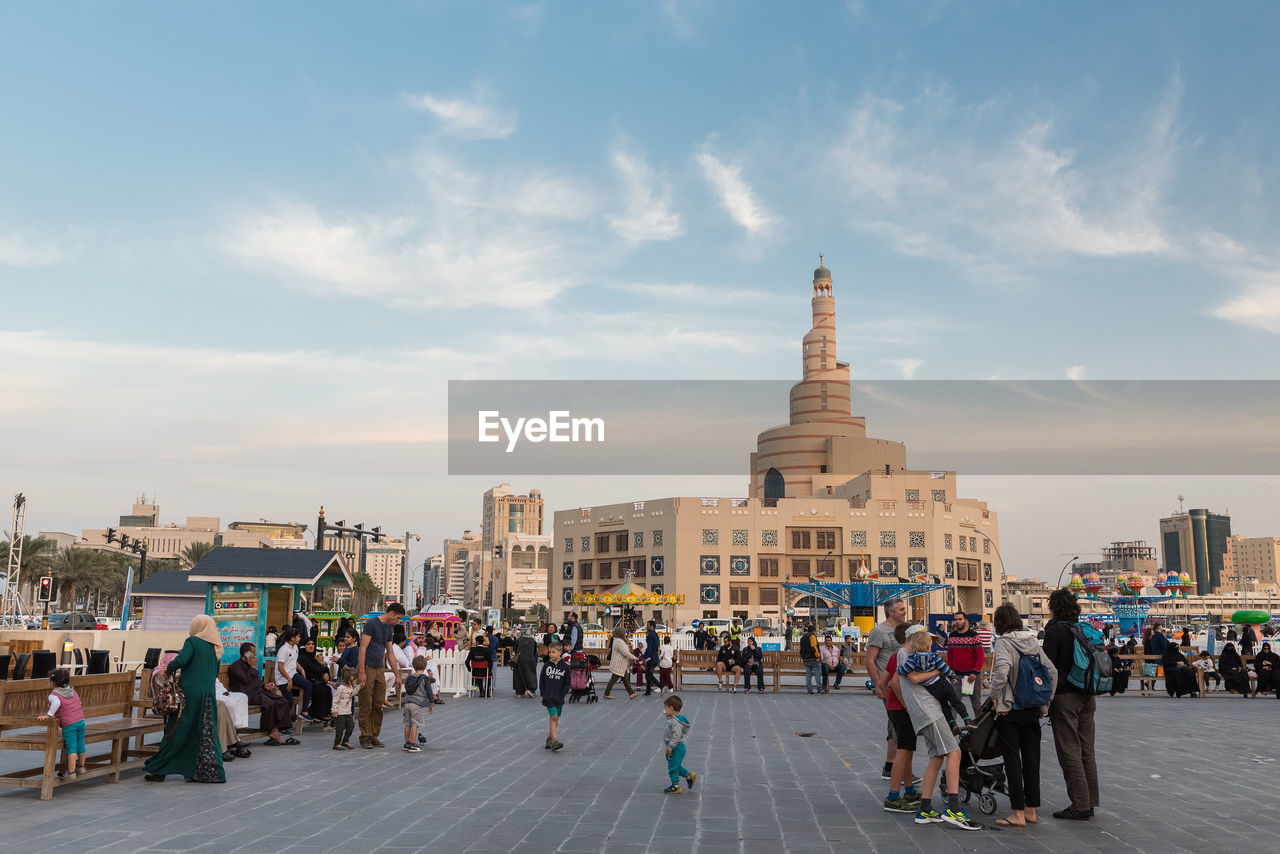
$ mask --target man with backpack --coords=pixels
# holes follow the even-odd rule
[[[1081,646],[1084,632],[1078,621],[1081,611],[1076,596],[1066,587],[1051,593],[1048,603],[1052,619],[1045,627],[1044,653],[1059,675],[1050,711],[1056,752],[1071,803],[1068,808],[1053,813],[1054,818],[1070,820],[1089,820],[1100,803],[1095,751],[1096,679],[1087,667],[1081,673]],[[1086,655],[1093,661],[1091,649]]]

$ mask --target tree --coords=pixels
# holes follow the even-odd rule
[[[547,606],[540,602],[536,602],[529,607],[526,612],[526,616],[531,616],[538,620],[543,621],[549,620],[550,615]]]
[[[74,610],[76,603],[76,594],[78,589],[93,589],[101,585],[114,566],[95,550],[82,548],[66,547],[57,553],[52,567],[54,576],[58,581],[59,600],[62,607]]]
[[[56,552],[56,545],[54,541],[46,538],[24,535],[22,539],[21,561],[17,583],[20,590],[24,582],[32,592],[37,578],[48,573],[53,564]],[[9,559],[10,541],[5,539],[0,545],[0,560],[6,568]],[[31,601],[26,603],[31,607]]]
[[[351,612],[358,615],[369,612],[377,605],[381,605],[382,591],[366,572],[358,570],[353,576],[353,584]]]
[[[213,549],[213,544],[206,542],[195,542],[184,548],[181,553],[180,560],[181,569],[190,570]]]

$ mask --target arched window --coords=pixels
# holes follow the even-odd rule
[[[764,499],[779,499],[785,497],[785,482],[783,477],[779,471],[775,468],[770,468],[766,474],[764,484]]]

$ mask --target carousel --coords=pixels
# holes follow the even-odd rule
[[[668,626],[674,625],[676,607],[685,603],[685,596],[680,594],[656,593],[630,581],[599,593],[575,593],[571,602],[596,618],[590,621],[602,623],[601,617],[608,615],[615,619],[615,627],[620,624],[629,636],[641,629],[644,621],[637,608],[663,607],[664,618]],[[598,638],[592,637],[583,640],[597,640],[600,647],[604,647],[607,634]]]

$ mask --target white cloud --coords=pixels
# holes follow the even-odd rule
[[[718,195],[721,204],[729,213],[732,219],[752,236],[764,235],[777,224],[778,218],[761,204],[751,186],[742,178],[742,167],[725,163],[705,148],[695,156],[704,176]]]
[[[1066,369],[1066,375],[1067,379],[1077,382],[1084,380],[1085,367],[1077,365],[1078,366],[1071,366]]]
[[[609,223],[615,232],[628,241],[635,242],[671,240],[682,235],[684,231],[680,216],[671,209],[671,186],[666,177],[649,166],[643,155],[620,143],[612,152],[610,160],[622,179],[625,187],[626,208],[622,213],[609,217]]]
[[[977,281],[1012,282],[1035,275],[1047,259],[1176,256],[1180,251],[1164,223],[1164,195],[1176,163],[1178,140],[1177,114],[1183,86],[1176,75],[1164,97],[1153,107],[1146,127],[1134,136],[1141,141],[1130,150],[1117,153],[1088,151],[1085,156],[1057,140],[1055,121],[1038,118],[1020,121],[1003,116],[1003,104],[956,105],[945,90],[927,91],[908,104],[867,96],[849,114],[842,136],[825,152],[826,175],[846,195],[852,228],[884,237],[896,252],[934,259],[961,269]],[[1004,131],[1011,123],[1022,128],[1011,134]]]
[[[897,366],[905,379],[912,379],[919,368],[924,364],[924,360],[916,358],[903,358],[901,359],[887,359],[883,360],[885,363]]]
[[[487,89],[478,86],[471,98],[452,98],[429,94],[413,96],[411,102],[416,108],[428,111],[438,119],[446,131],[456,136],[467,139],[499,139],[511,135],[518,128],[515,112],[500,109],[490,104]]]
[[[18,268],[36,268],[56,263],[66,257],[66,252],[52,242],[15,233],[0,233],[0,265]]]
[[[753,308],[758,307],[760,300],[776,299],[779,295],[760,290],[689,283],[667,283],[617,282],[609,285],[611,289],[643,296],[662,302],[678,302],[696,304],[715,305],[723,307],[740,306],[745,301],[750,301]]]
[[[1256,271],[1242,271],[1238,277],[1247,282],[1240,293],[1210,311],[1211,315],[1227,321],[1273,333],[1280,334],[1280,274],[1274,272]]]

